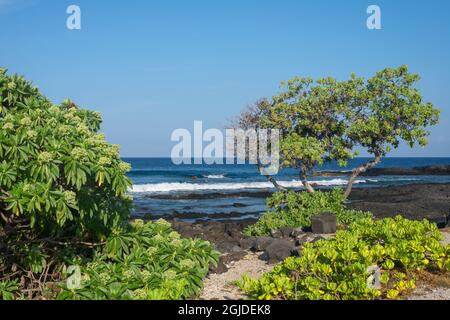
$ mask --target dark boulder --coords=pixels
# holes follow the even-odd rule
[[[314,243],[321,240],[323,240],[326,238],[319,236],[313,238],[309,241],[312,243]]]
[[[213,274],[222,274],[228,271],[228,267],[225,264],[222,259],[219,259],[217,266],[212,266],[209,268],[209,272]]]
[[[337,226],[337,222],[336,215],[332,213],[323,213],[312,217],[311,219],[312,227],[312,232],[316,234],[331,234],[336,232]]]
[[[285,238],[289,238],[292,234],[294,230],[294,228],[290,227],[282,227],[284,228],[280,228],[280,232],[281,232],[283,237]]]
[[[281,231],[279,230],[273,230],[271,231],[271,235],[273,238],[277,238],[278,239],[283,237],[283,235]]]
[[[250,250],[255,248],[256,244],[256,237],[251,237],[247,238],[244,238],[240,240],[240,245],[241,249],[246,250]]]
[[[254,249],[257,251],[264,251],[275,239],[271,237],[266,237],[262,236],[264,237],[257,237],[255,243]]]
[[[280,262],[292,255],[292,254],[295,250],[296,249],[290,241],[278,239],[272,242],[265,250],[264,254],[268,261],[271,262]]]
[[[241,244],[237,241],[223,241],[225,242],[220,242],[216,245],[216,249],[222,253],[226,253],[239,251],[242,249],[238,246]]]
[[[304,228],[299,227],[301,228],[294,228],[291,233],[291,236],[294,237],[298,237],[304,235],[305,233],[303,229]]]
[[[245,251],[241,250],[239,251],[233,252],[222,256],[221,258],[222,262],[226,265],[229,265],[231,262],[238,261],[242,260],[248,253]]]
[[[301,238],[297,238],[295,241],[295,245],[297,246],[301,246],[306,242],[305,239]]]

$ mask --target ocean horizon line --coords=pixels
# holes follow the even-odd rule
[[[450,159],[450,155],[448,156],[396,156],[384,157],[381,159]],[[121,159],[173,159],[169,156],[167,157],[159,156],[122,156]],[[354,157],[353,159],[372,159],[374,157],[366,156],[362,156],[358,157]],[[238,158],[222,158],[223,160],[228,159],[232,159],[236,160]],[[199,158],[185,158],[192,160],[197,159],[201,159]],[[208,158],[208,160],[211,159],[217,159],[215,158]],[[184,159],[182,158],[175,158],[178,159]],[[219,159],[221,158],[216,158]]]

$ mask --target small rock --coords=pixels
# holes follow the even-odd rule
[[[237,245],[233,247],[231,251],[231,252],[235,253],[236,252],[242,252],[242,248],[239,246]]]
[[[332,213],[322,213],[311,218],[312,226],[312,232],[316,234],[331,234],[336,232],[337,226],[337,222],[336,215]]]
[[[219,259],[218,263],[216,267],[210,267],[209,269],[210,273],[215,274],[222,274],[227,272],[228,271],[228,267],[225,264],[222,259]]]
[[[247,205],[242,203],[233,203],[233,204],[232,206],[236,208],[240,208],[247,207]]]
[[[428,221],[429,221],[436,224],[439,229],[442,229],[447,227],[448,226],[447,217],[445,216],[438,216],[436,217],[427,217]]]
[[[325,238],[321,236],[316,236],[318,237],[315,237],[309,242],[314,243],[318,241],[326,239]]]
[[[224,253],[233,252],[237,247],[240,250],[238,241],[223,241],[225,242],[221,242],[216,245],[216,249],[221,252]]]
[[[245,238],[240,240],[240,247],[245,250],[249,250],[255,248],[256,244],[256,237],[248,237],[250,238]]]
[[[283,235],[281,231],[279,230],[273,230],[271,231],[271,235],[273,238],[277,238],[278,239],[283,237]]]
[[[239,229],[234,225],[227,224],[226,226],[225,224],[225,231],[230,237],[235,238],[239,238],[241,235],[241,233]]]
[[[291,255],[295,257],[300,257],[301,255],[301,247],[298,247],[293,250]]]
[[[295,249],[295,248],[292,244],[292,243],[286,240],[274,240],[265,250],[265,255],[269,261],[270,262],[280,262],[292,255],[292,253]]]
[[[241,260],[248,254],[246,251],[241,250],[228,254],[227,254],[221,257],[222,262],[228,265],[233,262]]]
[[[254,249],[257,251],[264,251],[274,240],[274,239],[270,237],[266,237],[262,236],[264,237],[257,237],[255,243]]]
[[[294,228],[291,233],[292,238],[293,237],[297,237],[305,234],[304,233],[304,232],[302,228]]]
[[[281,232],[284,238],[289,238],[293,232],[294,230],[293,228],[289,227],[282,227],[284,228],[280,228],[280,232]]]

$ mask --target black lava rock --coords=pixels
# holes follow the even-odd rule
[[[275,239],[271,237],[266,237],[262,236],[264,237],[257,237],[256,240],[254,248],[257,251],[265,251],[265,250]]]
[[[312,232],[318,234],[331,234],[336,232],[337,226],[337,222],[336,215],[332,213],[322,213],[311,218],[312,226]]]
[[[250,250],[255,248],[256,244],[256,237],[248,237],[250,238],[245,238],[240,240],[240,247],[244,250]]]
[[[279,230],[273,230],[271,231],[271,235],[273,238],[277,238],[278,239],[283,237],[283,235],[281,231]]]
[[[295,249],[295,248],[291,242],[286,240],[279,240],[277,239],[272,242],[265,250],[265,255],[269,262],[280,262],[287,258],[287,257],[291,256]]]
[[[291,235],[293,237],[297,237],[305,234],[304,230],[301,228],[296,228],[292,230]]]
[[[293,228],[289,227],[282,227],[284,228],[280,228],[280,232],[281,232],[284,238],[289,238],[293,232],[294,230]]]
[[[237,241],[224,241],[226,242],[221,242],[216,245],[216,249],[221,252],[224,253],[233,252],[241,250],[239,246],[240,243]]]

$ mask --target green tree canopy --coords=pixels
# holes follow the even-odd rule
[[[246,129],[251,127],[281,129],[280,156],[283,166],[299,168],[300,179],[309,192],[315,192],[313,188],[308,179],[316,166],[335,159],[342,168],[363,149],[374,157],[371,161],[355,169],[350,177],[346,193],[347,198],[350,193],[354,182],[358,176],[377,164],[393,149],[397,148],[402,140],[412,147],[416,145],[426,146],[429,133],[427,128],[438,123],[440,111],[431,104],[424,102],[421,94],[416,85],[420,78],[418,75],[409,73],[407,65],[395,69],[387,68],[366,80],[353,74],[349,80],[339,81],[333,78],[325,78],[314,81],[310,78],[296,77],[282,84],[280,93],[270,99],[262,99],[242,113],[239,118],[238,124]]]

